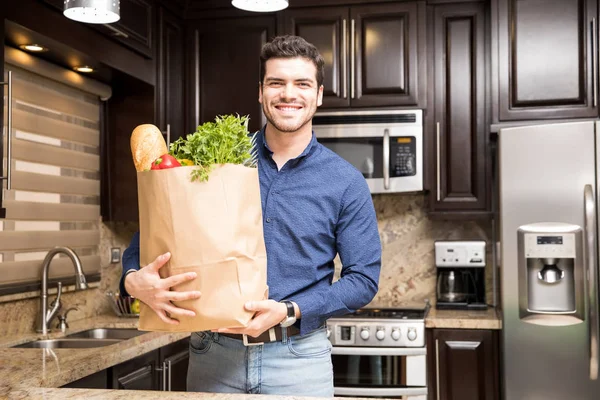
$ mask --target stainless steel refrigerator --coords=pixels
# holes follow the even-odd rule
[[[503,320],[502,343],[503,371],[502,378],[503,398],[507,400],[584,400],[600,400],[600,381],[598,377],[598,232],[598,188],[600,184],[600,122],[590,121],[529,126],[502,129],[499,133],[499,221],[501,254],[500,265],[500,286]]]

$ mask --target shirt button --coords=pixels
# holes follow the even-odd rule
[[[271,218],[267,218],[266,220],[268,224],[269,223],[271,222]]]

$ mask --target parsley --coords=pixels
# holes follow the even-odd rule
[[[190,159],[196,167],[192,172],[192,180],[206,181],[214,165],[230,163],[235,164],[246,164],[251,158],[252,141],[248,131],[249,116],[222,115],[216,117],[215,122],[207,122],[197,127],[196,131],[185,138],[181,137],[170,145],[170,154],[179,160]]]

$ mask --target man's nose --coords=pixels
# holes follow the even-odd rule
[[[297,98],[296,97],[296,93],[294,85],[291,83],[283,86],[283,88],[281,92],[281,96],[282,98],[288,100]]]

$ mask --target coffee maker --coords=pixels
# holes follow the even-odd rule
[[[435,259],[437,272],[436,309],[487,309],[485,286],[485,241],[437,241],[434,243],[435,249]]]

